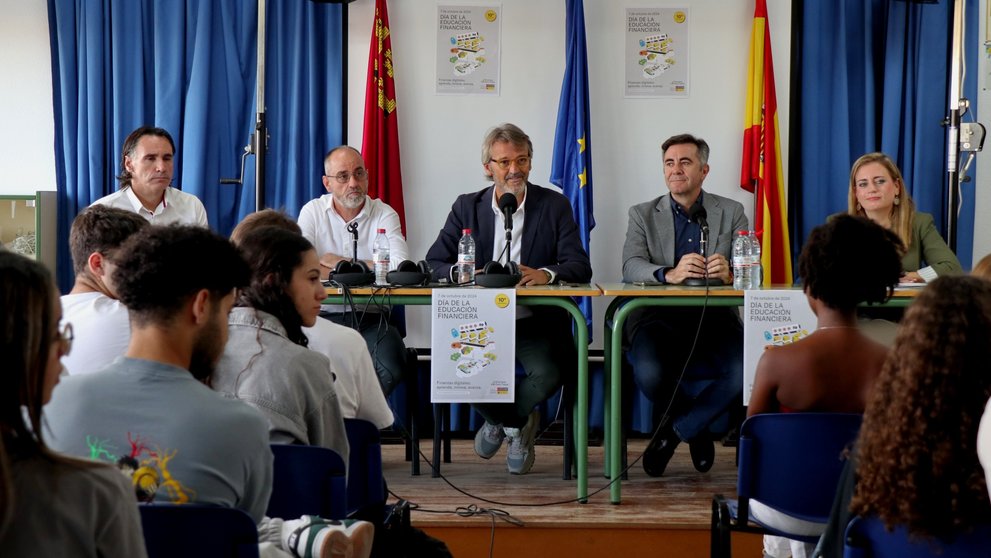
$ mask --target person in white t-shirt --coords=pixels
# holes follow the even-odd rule
[[[315,246],[322,266],[328,271],[332,280],[333,271],[340,261],[354,259],[361,260],[372,270],[373,246],[378,229],[384,229],[390,243],[390,269],[394,270],[399,263],[409,258],[408,248],[402,230],[398,214],[388,204],[368,196],[368,172],[360,153],[352,147],[344,145],[333,149],[325,156],[322,183],[328,193],[304,205],[300,212],[298,222],[303,236]],[[361,313],[352,313],[350,308],[336,305],[325,305],[320,315],[340,325],[352,326],[360,332],[366,343],[373,360],[383,391],[387,396],[402,381],[406,365],[406,352],[401,335],[395,326],[389,324],[387,316],[374,307],[363,308]],[[357,249],[356,254],[351,229],[357,233]]]
[[[177,223],[209,227],[204,206],[198,198],[171,186],[174,168],[175,144],[171,136],[165,129],[151,126],[142,126],[132,132],[126,139],[122,147],[120,174],[117,178],[121,188],[114,193],[99,199],[92,205],[104,205],[134,212],[153,224],[162,225]]]
[[[309,341],[308,347],[328,357],[330,361],[330,370],[336,379],[334,384],[343,417],[367,420],[380,429],[391,426],[394,421],[394,416],[383,393],[369,353],[362,337],[357,331],[319,317],[314,326],[301,328]],[[242,238],[254,230],[264,227],[274,227],[300,234],[300,227],[287,214],[271,209],[267,209],[251,214],[244,218],[231,233],[231,241],[238,246]]]
[[[94,206],[85,210],[74,219],[70,232],[69,241],[75,276],[75,281],[70,293],[61,297],[64,322],[74,324],[74,351],[62,358],[65,368],[70,375],[84,374],[100,370],[124,353],[130,340],[130,328],[127,308],[118,300],[111,279],[113,255],[123,242],[149,223],[133,212],[104,206]]]

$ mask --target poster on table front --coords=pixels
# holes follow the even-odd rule
[[[625,61],[625,97],[689,97],[689,36],[690,16],[688,8],[626,8],[624,57]]]
[[[794,289],[780,290],[745,290],[743,319],[744,323],[744,379],[743,404],[748,405],[754,382],[756,368],[762,354],[767,351],[796,342],[815,331],[817,323],[817,318],[809,306],[807,298],[802,290]]]
[[[462,289],[435,289],[432,295],[431,318],[431,403],[468,402],[511,403],[515,397],[515,361],[516,289],[489,289],[466,288]]]
[[[438,5],[437,10],[436,94],[500,95],[501,41],[501,5],[487,6],[472,6]]]

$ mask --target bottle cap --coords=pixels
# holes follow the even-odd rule
[[[471,234],[471,232],[472,232],[470,228],[463,228],[462,231],[463,235],[466,234]]]
[[[739,230],[741,231],[737,231],[737,235],[742,236],[747,236],[749,233],[749,231],[743,230]]]
[[[377,233],[385,233],[386,231],[386,229],[384,228],[378,228],[377,231]]]

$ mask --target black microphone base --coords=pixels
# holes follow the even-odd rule
[[[475,284],[487,288],[511,288],[516,286],[523,277],[517,274],[511,274],[485,273],[483,274],[476,274],[475,279]]]
[[[688,278],[684,280],[683,285],[688,286],[721,286],[725,284],[721,279],[715,278],[709,277],[711,278]]]

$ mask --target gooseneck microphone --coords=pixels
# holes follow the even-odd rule
[[[706,219],[708,214],[702,204],[696,203],[689,209],[688,216],[689,220],[699,225],[701,230],[700,241],[700,253],[704,258],[706,255],[706,250],[709,233],[709,227]]]
[[[695,202],[688,211],[688,217],[690,221],[697,223],[700,227],[700,254],[706,259],[706,255],[709,233],[709,227],[707,221],[707,212],[701,203]],[[689,278],[684,281],[684,285],[697,286],[708,286],[723,285],[722,280],[714,277],[709,277],[707,267],[703,278]]]
[[[508,192],[499,197],[498,206],[503,216],[506,236],[506,245],[504,249],[507,264],[509,263],[510,257],[510,246],[512,241],[513,215],[516,211],[518,207],[518,201],[514,194]],[[501,260],[502,254],[495,260]]]
[[[347,230],[352,236],[352,263],[357,261],[358,233],[358,222],[352,222],[347,226]]]

